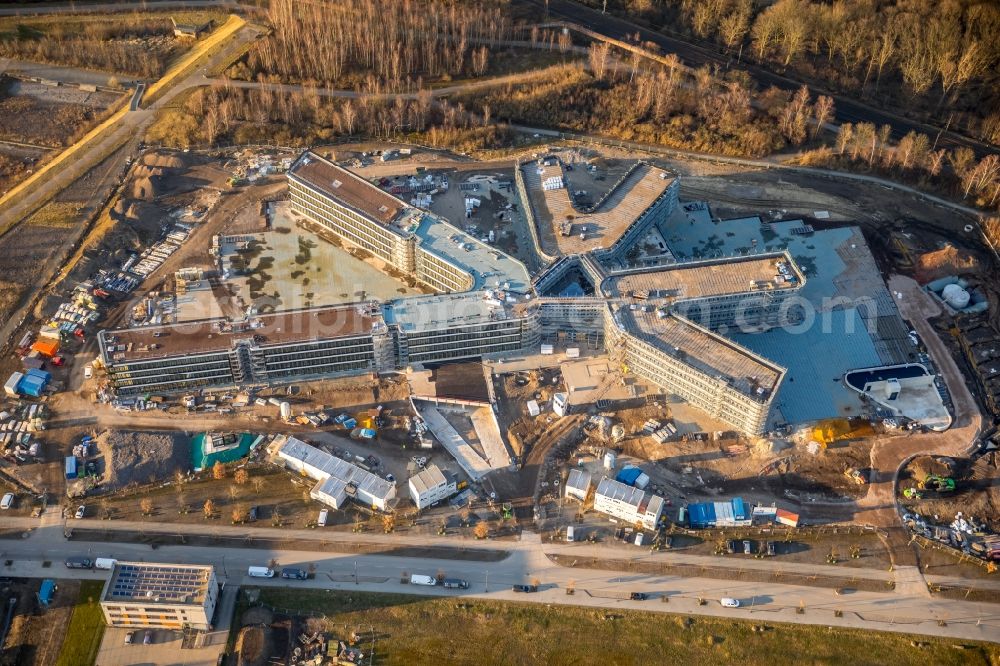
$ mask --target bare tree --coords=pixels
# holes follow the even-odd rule
[[[816,101],[813,107],[814,126],[813,133],[814,138],[821,133],[825,125],[834,116],[834,103],[832,98],[828,96],[819,96]]]

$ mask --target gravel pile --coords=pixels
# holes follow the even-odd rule
[[[109,430],[98,436],[97,443],[105,462],[104,489],[111,490],[122,488],[133,482],[143,484],[161,480],[171,480],[176,470],[187,472],[191,464],[191,439],[186,434],[177,432],[129,431]]]

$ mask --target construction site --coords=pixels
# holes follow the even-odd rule
[[[452,160],[448,154],[412,148],[371,151],[342,147],[305,153],[237,151],[218,154],[151,151],[131,167],[129,182],[61,283],[37,308],[43,323],[3,367],[26,378],[29,366],[47,375],[36,390],[16,381],[8,389],[7,475],[35,495],[57,491],[70,513],[165,522],[218,520],[254,526],[312,527],[325,503],[338,510],[322,520],[329,529],[379,529],[382,513],[398,515],[398,530],[474,532],[482,522],[494,536],[529,525],[564,538],[568,523],[593,539],[615,538],[596,493],[602,478],[616,483],[602,491],[635,495],[648,539],[670,526],[687,529],[685,507],[740,498],[773,523],[778,510],[794,515],[796,525],[891,524],[892,520],[865,507],[887,481],[880,459],[912,438],[960,438],[976,421],[972,396],[957,395],[927,330],[952,332],[935,342],[985,357],[963,334],[971,318],[992,327],[991,290],[954,248],[921,252],[901,242],[869,247],[869,234],[843,214],[790,214],[698,199],[712,177],[578,147],[528,156],[507,165]],[[143,460],[144,438],[181,426],[189,432],[293,436],[333,459],[399,487],[375,510],[358,500],[350,511],[306,484],[261,445],[223,455],[221,477],[196,462],[190,437],[154,445],[163,461]],[[899,487],[911,525],[969,555],[991,529],[993,457],[962,450],[950,488]],[[928,516],[955,516],[962,503],[973,539],[931,531]],[[882,275],[904,270],[910,256],[929,287],[887,285]],[[570,470],[590,476],[576,506],[566,502]],[[247,465],[257,493],[233,485],[233,466]],[[433,466],[434,486],[405,484]],[[31,415],[32,391],[39,392],[46,408]],[[936,307],[941,315],[919,322],[912,314]],[[78,478],[68,479],[67,459],[79,458]],[[448,498],[425,508],[417,493]],[[183,494],[185,511],[163,510]],[[642,203],[624,194],[644,187]]]

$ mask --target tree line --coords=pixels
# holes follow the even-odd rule
[[[514,29],[503,0],[485,0],[481,2],[433,2],[429,0],[346,0],[334,3],[306,3],[293,0],[275,0],[270,3],[267,15],[273,32],[252,46],[243,61],[229,69],[228,76],[245,80],[278,80],[286,82],[305,82],[338,87],[351,87],[368,76],[374,77],[393,90],[413,87],[417,79],[461,75],[482,75],[488,62],[489,43],[511,39]]]
[[[172,37],[173,29],[169,17],[126,16],[113,18],[100,22],[86,22],[73,32],[60,23],[47,24],[43,32],[21,23],[14,33],[0,40],[0,57],[108,71],[146,78],[155,78],[161,74],[174,50],[173,43],[167,48],[153,48],[143,40],[155,37]]]
[[[733,57],[754,60],[780,71],[787,70],[827,88],[865,98],[891,109],[936,120],[964,130],[986,141],[1000,144],[1000,70],[1000,3],[975,0],[944,0],[936,3],[923,0],[836,0],[827,3],[814,0],[778,0],[772,3],[759,3],[748,0],[610,0],[609,6],[655,28],[713,41]],[[583,0],[599,8],[604,0]]]
[[[412,99],[378,100],[367,97],[352,99],[321,97],[313,87],[300,92],[276,92],[263,85],[258,88],[238,88],[224,85],[196,89],[180,108],[167,111],[150,129],[146,137],[147,141],[173,147],[258,143],[305,146],[351,137],[369,137],[387,139],[404,135],[417,136],[430,145],[456,149],[464,152],[507,145],[512,141],[513,135],[508,129],[491,123],[490,118],[472,112],[462,104],[434,98],[426,90]]]

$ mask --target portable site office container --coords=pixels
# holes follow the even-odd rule
[[[65,477],[69,480],[78,478],[78,462],[76,456],[68,456],[65,460]]]

